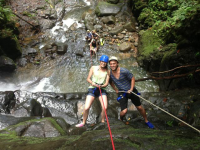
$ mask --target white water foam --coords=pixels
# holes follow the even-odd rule
[[[82,0],[89,6],[92,4],[87,0]]]
[[[64,29],[62,30],[67,31],[70,26],[75,23],[77,24],[77,28],[83,27],[82,26],[82,24],[78,23],[78,21],[72,18],[69,18],[65,20],[62,20],[63,24],[64,25],[60,26],[59,23],[56,23],[55,27],[52,28],[51,33],[55,36],[59,34],[59,33],[55,31],[57,30]]]
[[[18,89],[20,88],[16,85],[12,83],[10,83],[0,82],[0,91],[14,91]]]
[[[50,79],[48,78],[43,78],[39,83],[38,85],[29,90],[29,91],[34,92],[57,92],[55,87],[52,85],[51,84]]]

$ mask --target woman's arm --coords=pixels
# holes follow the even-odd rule
[[[87,82],[88,82],[93,86],[98,87],[98,85],[93,82],[92,82],[91,78],[93,74],[94,66],[92,66],[90,70],[87,78]]]
[[[93,84],[93,83],[91,79],[93,73],[93,69],[94,67],[93,65],[90,69],[87,79],[87,83],[88,81],[92,86]]]

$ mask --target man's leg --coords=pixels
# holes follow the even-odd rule
[[[123,119],[126,114],[128,109],[127,108],[123,110],[120,112],[120,120],[123,121]]]
[[[137,109],[143,117],[145,121],[146,124],[148,122],[145,109],[140,105],[141,106],[136,106]]]

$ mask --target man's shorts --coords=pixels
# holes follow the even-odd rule
[[[132,103],[136,106],[140,106],[141,105],[140,98],[132,93],[128,94],[126,94],[126,96],[120,99],[119,102],[121,107],[121,111],[127,108],[128,103],[128,99],[131,99]],[[138,93],[137,89],[134,89],[133,92],[137,94]],[[118,96],[119,96],[123,93],[119,93]]]
[[[89,88],[88,90],[88,94],[86,94],[94,97],[97,97],[101,96],[100,93],[99,88]],[[102,89],[101,90],[102,95],[107,95],[106,92],[106,90]]]

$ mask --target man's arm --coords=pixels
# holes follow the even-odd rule
[[[109,82],[111,86],[115,91],[117,94],[118,92],[118,90],[114,84],[113,81],[111,81]]]
[[[131,82],[131,87],[129,91],[128,89],[128,93],[132,92],[134,88],[135,84],[135,79],[136,78],[132,77]]]

